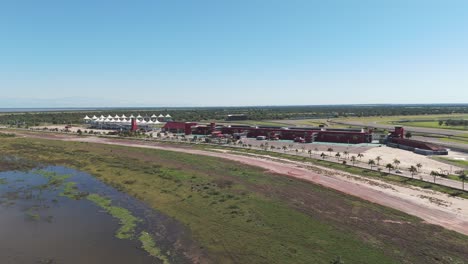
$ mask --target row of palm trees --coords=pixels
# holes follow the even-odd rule
[[[233,141],[234,142],[229,142],[230,144],[237,145],[250,148],[257,147],[266,151],[270,150],[281,149],[285,152],[290,149],[293,149],[294,145],[291,144],[287,146],[285,144],[281,147],[270,146],[268,142],[255,146],[251,144],[246,144],[241,141],[237,142]],[[347,164],[347,160],[351,161],[353,166],[364,157],[365,154],[359,153],[350,157],[350,153],[347,151],[343,151],[343,154],[336,152],[334,156],[339,162],[342,157],[344,157],[343,164]],[[367,163],[373,171],[375,166],[381,172],[380,163],[382,160],[381,156],[378,156],[374,159],[369,159]],[[401,162],[395,158],[391,163],[387,163],[385,166],[389,173],[393,170],[398,170]],[[409,166],[408,170],[411,174],[412,178],[418,173],[420,172],[423,166],[421,163],[417,163],[417,164]],[[465,171],[460,171],[458,174],[459,180],[462,181],[462,189],[464,190],[465,181],[467,180],[467,176]],[[329,152],[329,156],[323,152],[319,155],[324,161],[328,156],[332,157],[333,148],[329,147],[326,151]],[[432,176],[435,184],[437,176],[442,176],[446,177],[446,174],[439,173],[435,171],[431,171],[430,175]],[[307,152],[311,158],[313,154],[319,154],[319,150],[317,147],[313,149],[308,149]],[[301,146],[302,153],[306,152],[305,146]],[[295,151],[297,155],[300,151],[296,147]]]
[[[359,153],[355,156],[353,154],[350,158],[350,153],[347,151],[343,151],[343,158],[344,156],[343,164],[347,164],[347,160],[350,160],[354,167],[358,160],[361,161],[365,154]],[[386,163],[385,167],[390,174],[392,170],[398,170],[401,162],[396,157],[391,163]],[[380,163],[382,160],[381,156],[378,156],[374,159],[369,159],[367,163],[370,167],[372,171],[374,167],[377,167],[380,172]],[[408,169],[413,179],[416,174],[418,174],[423,166],[420,162],[414,165],[411,165]],[[464,184],[467,179],[466,171],[461,171],[458,176],[462,183],[462,188],[464,191]],[[331,157],[334,150],[331,147],[326,150],[330,154],[326,155],[323,151],[319,156],[324,160],[329,156]],[[313,154],[320,152],[317,146],[316,148],[307,150],[307,152],[311,158]],[[433,176],[434,184],[436,181],[436,177],[442,174],[435,171],[431,171],[430,175]],[[342,155],[340,152],[336,152],[334,155],[338,162],[341,159]],[[282,146],[281,149],[285,152],[289,149],[293,148],[293,144],[288,146]],[[268,150],[268,143],[258,146],[263,149]],[[299,149],[295,148],[296,156],[299,152]],[[305,148],[303,145],[301,149],[304,154]],[[273,150],[276,148],[272,145],[269,149]],[[249,144],[249,148],[253,147]]]

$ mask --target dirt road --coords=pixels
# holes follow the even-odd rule
[[[123,140],[110,138],[82,137],[63,135],[46,135],[31,133],[20,133],[26,137],[45,138],[58,140],[84,142],[97,143],[166,150],[221,158],[263,168],[271,172],[305,180],[317,184],[382,205],[390,207],[421,218],[429,223],[438,225],[468,235],[468,200],[449,196],[441,193],[409,186],[402,186],[337,171],[300,162],[292,162],[264,156],[250,156],[240,155],[230,151],[212,151],[193,149],[188,146],[174,146],[148,141]]]

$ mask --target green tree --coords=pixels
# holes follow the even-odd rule
[[[436,181],[436,177],[439,176],[439,175],[440,174],[435,171],[431,171],[430,175],[434,177],[433,178],[434,184]]]
[[[414,177],[414,176],[417,172],[417,168],[414,166],[412,166],[408,169],[412,176],[413,179]]]
[[[412,137],[412,133],[408,131],[408,132],[405,133],[405,137],[409,139],[410,138]]]
[[[393,161],[393,164],[395,164],[395,168],[398,168],[398,166],[400,163],[400,161],[399,160],[395,158]]]
[[[380,161],[383,159],[379,156],[376,157],[377,165],[380,165]]]
[[[459,178],[462,182],[462,190],[464,190],[464,185],[467,178],[467,176],[465,172],[466,171],[461,171],[458,177],[459,177]]]
[[[386,164],[386,166],[387,170],[388,168],[389,174],[393,168],[394,170],[394,166],[390,163]]]
[[[349,157],[349,152],[348,151],[344,151],[343,153],[346,159],[350,158]]]
[[[419,172],[422,167],[423,167],[421,163],[417,163],[416,166],[418,169]]]
[[[354,167],[356,160],[356,158],[353,154],[353,157],[352,155],[350,159]]]
[[[357,156],[361,161],[361,158],[365,157],[364,156],[362,153],[358,153]]]
[[[333,150],[333,148],[328,148],[327,150],[329,153],[331,157],[331,153]]]
[[[368,164],[371,168],[372,171],[373,167],[374,165],[375,167],[375,161],[373,159],[369,159]]]
[[[335,155],[335,156],[337,159],[337,161],[340,159],[341,155],[338,151]]]

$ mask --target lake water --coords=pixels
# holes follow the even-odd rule
[[[186,253],[195,247],[185,233],[183,226],[172,219],[150,208],[143,203],[102,183],[90,175],[64,167],[46,167],[45,171],[54,172],[58,175],[72,175],[65,182],[73,181],[81,192],[94,193],[112,200],[112,205],[125,208],[142,220],[135,229],[136,239],[119,239],[115,237],[115,233],[120,227],[119,220],[113,217],[102,208],[85,198],[77,200],[62,196],[63,187],[47,186],[48,179],[37,171],[25,172],[4,172],[0,174],[0,263],[4,264],[39,263],[84,263],[89,264],[118,263],[163,263],[160,259],[151,256],[144,250],[138,238],[138,234],[144,230],[151,234],[160,249],[172,263],[189,263]]]

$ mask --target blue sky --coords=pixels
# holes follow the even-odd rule
[[[92,0],[69,1],[57,0],[0,0],[0,107],[158,106],[203,106],[324,104],[425,103],[468,103],[468,1],[390,0],[384,1],[242,0],[230,1],[208,0],[150,0],[146,1]]]

